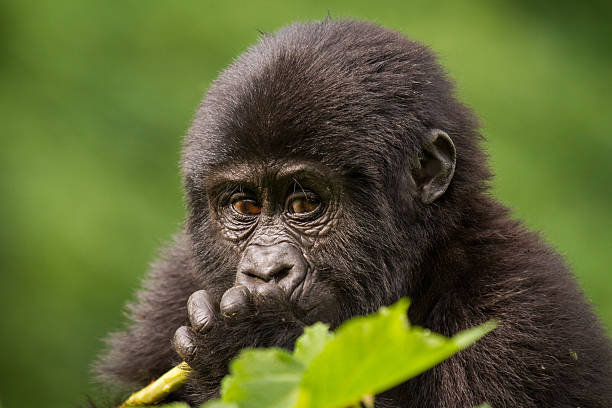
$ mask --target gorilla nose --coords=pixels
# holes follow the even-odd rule
[[[247,247],[241,260],[238,266],[237,281],[242,284],[258,285],[267,282],[277,282],[280,286],[289,291],[293,289],[302,280],[306,273],[306,262],[301,252],[294,246],[288,243],[285,242],[277,244],[263,246],[254,244]]]

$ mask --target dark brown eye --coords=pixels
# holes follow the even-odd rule
[[[301,214],[311,212],[315,210],[319,207],[320,203],[318,199],[314,197],[299,196],[289,200],[288,208],[288,212],[294,214]]]
[[[254,200],[248,199],[242,199],[232,202],[232,206],[238,213],[246,215],[257,215],[261,213],[261,207]]]

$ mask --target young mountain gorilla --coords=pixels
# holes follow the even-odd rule
[[[127,331],[110,336],[110,350],[96,366],[104,380],[130,390],[148,383],[184,358],[195,370],[187,386],[172,396],[194,405],[218,395],[220,379],[226,374],[228,361],[244,347],[267,346],[291,347],[305,325],[321,320],[335,327],[352,316],[369,313],[406,295],[413,300],[409,318],[415,324],[449,335],[496,317],[502,325],[478,343],[418,377],[377,397],[376,407],[471,407],[487,401],[494,407],[612,407],[612,359],[609,341],[562,259],[537,236],[509,217],[507,209],[488,195],[489,172],[474,116],[453,96],[453,87],[428,48],[373,24],[346,20],[291,25],[272,35],[266,35],[218,77],[199,108],[184,147],[183,169],[189,214],[183,231],[151,273],[131,310]]]

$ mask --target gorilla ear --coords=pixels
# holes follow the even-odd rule
[[[429,204],[438,198],[445,192],[453,177],[456,163],[456,152],[454,144],[449,136],[443,130],[433,129],[429,133],[420,153],[416,165],[412,170],[412,175],[414,182],[415,192],[424,204]]]

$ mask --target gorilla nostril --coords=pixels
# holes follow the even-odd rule
[[[285,266],[278,268],[272,268],[259,270],[253,269],[242,271],[241,273],[251,279],[257,280],[261,280],[265,282],[273,281],[278,282],[289,275],[293,266]]]
[[[281,281],[284,278],[289,275],[290,272],[293,267],[294,266],[289,266],[281,269],[277,272],[272,275],[272,278],[277,282]]]
[[[247,272],[247,276],[267,282],[271,281],[280,282],[284,277],[288,276],[293,266],[281,265],[274,265],[267,268],[263,268],[259,270],[255,269]]]
[[[243,274],[250,278],[257,279],[264,279],[255,273],[256,272],[250,271],[245,271],[247,272],[243,272]]]

